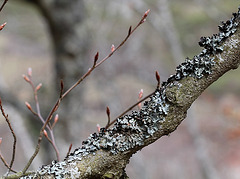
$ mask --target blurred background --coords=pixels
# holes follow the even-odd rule
[[[112,43],[116,46],[126,37],[130,25],[136,25],[145,11],[151,9],[146,22],[134,33],[126,44],[107,61],[93,72],[83,83],[63,100],[59,109],[59,121],[54,129],[57,145],[60,151],[61,160],[66,156],[69,145],[73,143],[73,149],[79,147],[82,141],[87,138],[89,134],[97,131],[97,124],[104,127],[107,121],[106,106],[110,107],[112,120],[131,105],[137,101],[139,91],[143,89],[146,96],[156,88],[155,72],[157,69],[163,82],[171,75],[175,73],[175,67],[187,57],[191,58],[201,52],[198,42],[201,36],[210,36],[218,31],[217,25],[231,17],[231,13],[238,11],[239,1],[233,0],[123,0],[116,1],[104,0],[10,0],[0,14],[0,23],[8,22],[6,26],[0,33],[0,93],[5,109],[17,135],[17,151],[14,166],[14,170],[22,170],[35,149],[41,124],[39,120],[28,111],[23,102],[28,101],[35,110],[32,88],[22,79],[22,74],[27,74],[28,67],[32,67],[34,84],[42,83],[43,85],[39,92],[39,99],[42,115],[46,118],[59,95],[59,81],[63,78],[66,89],[91,67],[97,50],[101,59],[110,53]],[[238,179],[240,175],[240,85],[239,81],[240,69],[229,72],[207,89],[194,103],[188,113],[187,119],[169,136],[163,137],[151,145],[140,151],[132,157],[126,170],[129,177],[133,179],[216,179],[221,178]],[[10,162],[12,153],[12,137],[4,118],[0,115],[0,136],[2,140],[0,150],[6,161]],[[52,146],[44,139],[41,150],[30,169],[36,169],[43,164],[47,164],[56,159]],[[4,174],[7,170],[0,161],[0,175]]]

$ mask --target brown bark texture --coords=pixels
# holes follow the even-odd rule
[[[240,21],[240,11],[234,13],[232,18],[219,26],[219,33],[209,37],[202,37],[198,45],[204,47],[201,53],[195,56],[191,59],[188,58],[176,68],[176,74],[170,76],[166,82],[163,82],[161,87],[155,91],[148,101],[145,102],[141,110],[135,111],[118,119],[112,128],[108,129],[101,128],[100,132],[92,134],[83,142],[82,146],[76,149],[71,153],[61,162],[53,162],[49,165],[43,166],[38,170],[21,177],[23,178],[127,178],[125,168],[133,154],[157,140],[162,136],[167,135],[176,130],[179,125],[185,118],[188,110],[191,105],[201,94],[206,88],[228,71],[234,69],[238,68],[240,61],[240,29],[239,25]]]

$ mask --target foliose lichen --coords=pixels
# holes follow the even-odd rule
[[[210,37],[201,37],[200,40],[199,45],[204,48],[200,54],[195,56],[191,59],[190,58],[186,58],[186,60],[176,68],[176,73],[175,75],[171,75],[167,82],[163,83],[163,85],[166,85],[171,82],[176,80],[178,81],[187,76],[191,76],[195,77],[199,79],[206,75],[207,75],[211,74],[211,70],[212,68],[215,64],[213,56],[218,54],[222,52],[223,50],[223,44],[224,40],[232,35],[236,32],[239,25],[240,8],[239,8],[237,13],[233,13],[233,17],[225,22],[221,22],[223,23],[217,27],[219,27],[219,33],[214,35]]]

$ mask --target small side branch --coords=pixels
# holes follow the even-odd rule
[[[0,100],[0,109],[2,113],[2,114],[5,119],[12,134],[14,140],[13,143],[13,148],[12,157],[9,167],[9,171],[12,171],[12,169],[11,169],[13,165],[15,159],[16,145],[17,139],[14,131],[8,118],[8,115],[5,114],[2,104],[1,97]]]
[[[53,131],[53,129],[58,120],[58,115],[56,115],[54,120],[53,125],[50,124],[51,116],[46,119],[48,120],[46,120],[42,117],[39,103],[38,96],[38,91],[42,86],[42,84],[41,83],[36,86],[34,84],[32,80],[32,69],[30,68],[29,67],[27,75],[23,75],[24,80],[31,85],[32,89],[34,93],[34,99],[36,107],[36,112],[32,109],[31,105],[27,102],[25,102],[25,104],[27,107],[32,113],[38,117],[38,118],[43,124],[38,140],[38,144],[37,145],[34,153],[25,167],[23,171],[24,174],[26,171],[30,166],[33,160],[36,156],[38,153],[42,139],[44,133],[45,136],[49,142],[50,142],[54,149],[56,154],[57,160],[60,161],[60,157],[58,148],[57,148]],[[63,82],[61,81],[60,97],[58,98],[61,98],[63,91]],[[50,134],[50,138],[47,134],[46,136],[47,132],[45,130],[46,127]]]
[[[0,12],[1,12],[3,8],[6,4],[8,1],[9,0],[4,0],[4,1],[1,7],[0,8]]]
[[[4,158],[0,152],[0,158],[3,163],[9,170],[10,171],[15,172],[13,173],[18,173],[16,171],[10,168],[10,166],[9,166]]]

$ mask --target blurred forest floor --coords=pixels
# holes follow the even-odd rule
[[[155,27],[164,25],[164,19],[160,19],[158,24],[153,18],[154,14],[157,18],[160,12],[154,0],[144,1],[105,1],[84,0],[87,10],[85,23],[92,46],[89,50],[89,59],[84,59],[87,66],[91,66],[94,55],[99,50],[101,58],[109,53],[112,44],[117,45],[125,36],[130,25],[136,24],[145,10],[152,9],[147,21],[143,24],[120,51],[116,53],[113,57],[94,72],[80,87],[84,92],[84,101],[79,101],[84,112],[79,125],[84,126],[79,137],[79,143],[73,143],[74,147],[80,146],[81,142],[91,133],[96,131],[96,124],[104,126],[107,120],[105,112],[106,106],[110,107],[113,118],[119,114],[137,100],[138,92],[143,88],[145,96],[153,91],[156,84],[154,73],[158,70],[163,81],[173,74],[176,66],[171,53],[169,43],[164,33]],[[189,131],[187,125],[193,120],[197,123],[199,130],[207,144],[205,149],[208,153],[218,174],[222,178],[236,179],[240,177],[240,79],[240,68],[228,73],[206,90],[194,104],[191,110],[191,114],[174,133],[161,139],[134,155],[126,169],[130,178],[147,179],[183,179],[203,179],[202,169],[196,156],[196,149],[194,145],[194,140]],[[21,100],[23,105],[25,101],[33,102],[32,92],[29,86],[22,78],[22,74],[26,74],[28,66],[33,69],[33,76],[36,83],[43,82],[43,87],[40,91],[39,96],[41,105],[53,105],[48,103],[48,95],[54,95],[54,85],[53,76],[54,72],[53,55],[51,51],[51,43],[45,22],[36,9],[23,1],[13,0],[8,2],[0,17],[1,23],[6,21],[7,25],[0,34],[0,77],[11,92]],[[201,51],[198,42],[201,36],[209,36],[218,32],[217,27],[221,21],[227,20],[240,4],[235,0],[213,0],[209,1],[185,0],[169,0],[169,5],[184,57],[192,57]],[[3,118],[0,116],[0,135],[3,139],[1,146],[1,151],[5,157],[11,149],[11,136]],[[16,169],[22,169],[21,160],[23,156],[17,154]],[[7,171],[0,163],[0,175]],[[14,117],[9,119],[14,123]],[[179,59],[182,63],[185,59]]]

